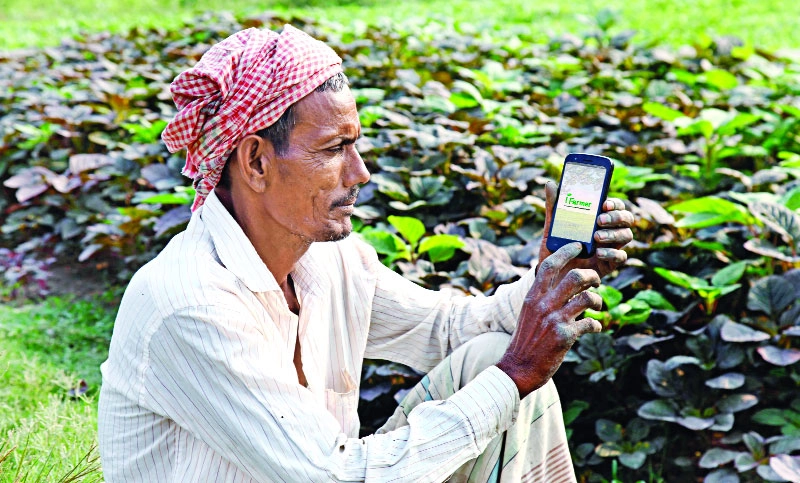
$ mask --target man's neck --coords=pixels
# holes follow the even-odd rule
[[[216,192],[217,196],[224,206],[242,229],[260,257],[281,287],[286,287],[288,278],[295,265],[306,252],[311,244],[293,235],[281,233],[277,230],[269,230],[261,220],[255,218],[247,208],[248,204],[243,200],[236,200],[229,191],[217,188]]]

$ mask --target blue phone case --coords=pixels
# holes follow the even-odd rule
[[[553,214],[553,220],[549,229],[546,246],[552,253],[565,245],[578,241],[584,246],[578,257],[587,258],[593,255],[595,251],[594,233],[597,229],[597,218],[602,211],[602,206],[606,200],[610,182],[613,174],[614,163],[611,159],[603,156],[578,153],[572,153],[566,157],[557,194],[556,205]],[[565,212],[574,212],[578,210],[586,210],[588,213],[568,214],[558,212],[562,199],[562,187],[564,183],[564,176],[567,171],[569,163],[605,169],[599,201],[595,206],[590,206],[596,203],[583,201],[572,196],[572,192],[565,194],[564,205],[569,205],[569,208],[561,208]],[[591,226],[591,234],[588,241],[575,237],[567,236],[579,229],[581,233],[588,234],[588,226]],[[563,218],[568,216],[572,218],[579,217],[592,218],[587,223],[583,221],[575,222],[564,222]],[[552,234],[556,227],[556,235]],[[587,172],[591,172],[590,168]]]

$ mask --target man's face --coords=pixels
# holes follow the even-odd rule
[[[281,156],[277,156],[277,173],[272,178],[267,194],[268,200],[266,208],[275,222],[290,234],[309,242],[342,240],[352,232],[351,216],[358,192],[358,185],[369,181],[369,174],[354,144],[362,132],[354,98],[347,87],[340,92],[313,92],[295,105],[294,110],[296,123],[290,135],[287,151]]]

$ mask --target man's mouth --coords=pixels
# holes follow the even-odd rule
[[[334,208],[339,207],[346,207],[353,206],[357,200],[359,189],[358,187],[354,187],[354,189],[351,189],[347,197],[336,201],[333,205]]]

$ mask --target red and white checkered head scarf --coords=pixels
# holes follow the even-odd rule
[[[196,194],[192,210],[199,208],[219,181],[225,162],[242,138],[271,125],[279,119],[289,106],[303,98],[332,76],[342,71],[340,58],[331,48],[290,25],[286,25],[280,34],[272,31],[252,28],[238,32],[219,43],[206,52],[195,66],[177,76],[170,88],[178,113],[162,133],[162,138],[171,153],[187,147],[187,157],[183,174],[194,179]]]

